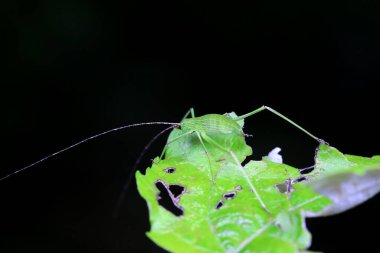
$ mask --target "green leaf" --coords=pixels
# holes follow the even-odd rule
[[[320,210],[330,203],[329,200],[315,193],[311,189],[300,184],[296,185],[291,198],[286,193],[282,193],[275,187],[291,177],[300,176],[298,170],[286,165],[274,163],[267,160],[248,163],[244,168],[268,207],[271,213],[269,214],[263,209],[236,165],[227,162],[221,165],[215,186],[211,183],[210,179],[201,171],[191,164],[178,160],[160,160],[156,159],[157,163],[153,164],[152,168],[148,169],[145,176],[137,172],[137,181],[140,194],[146,199],[150,210],[151,230],[148,235],[151,239],[164,248],[172,252],[288,252],[294,253],[301,249],[307,248],[310,244],[310,236],[304,225],[302,210]],[[184,211],[183,216],[176,216],[158,204],[157,197],[159,191],[155,184],[158,180],[166,185],[180,185],[185,187],[185,192],[180,196],[178,204]],[[167,173],[167,168],[175,168],[175,173]],[[226,199],[226,194],[237,194],[231,199]],[[223,206],[216,208],[222,200]]]
[[[333,204],[325,208],[322,212],[314,213],[307,213],[308,217],[326,216],[340,213],[352,208],[362,203],[372,197],[380,191],[380,156],[375,156],[371,158],[349,155],[344,155],[335,148],[325,145],[320,145],[317,155],[315,169],[313,173],[314,175],[309,182],[315,191],[326,196],[332,200]]]

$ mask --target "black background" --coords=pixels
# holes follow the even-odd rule
[[[378,133],[378,86],[380,79],[380,29],[379,2],[371,0],[350,1],[258,1],[221,3],[217,1],[97,1],[71,0],[47,1],[4,1],[0,4],[1,24],[0,50],[2,63],[0,81],[1,142],[0,177],[74,142],[103,130],[130,123],[156,121],[178,122],[190,107],[194,107],[196,114],[235,112],[242,114],[266,104],[278,110],[345,153],[368,156],[380,153]],[[163,126],[146,126],[111,134],[78,147],[0,183],[0,252],[163,252],[143,235],[149,228],[147,206],[137,193],[134,182],[130,188],[118,219],[114,219],[111,214],[125,179],[144,146]],[[377,233],[368,232],[371,225],[377,229],[380,198],[376,197],[365,204],[339,216],[309,220],[308,225],[314,236],[312,249],[330,252],[341,252],[356,245],[363,251],[377,247]],[[247,119],[245,131],[254,135],[250,142],[254,151],[253,159],[259,159],[275,146],[282,146],[285,162],[298,167],[311,166],[316,142],[267,111]],[[165,141],[164,136],[149,151],[140,167],[147,167],[151,159],[160,153]]]

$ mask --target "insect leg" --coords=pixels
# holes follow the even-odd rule
[[[193,119],[195,116],[194,109],[192,108],[190,108],[186,113],[182,119],[181,121],[182,121],[188,117],[189,115],[190,114]],[[163,157],[166,152],[167,148],[170,143],[167,143],[164,148],[160,156],[160,160],[162,160]],[[186,136],[192,133],[193,132],[190,132],[186,133],[182,135],[178,136],[172,140],[171,141],[171,142],[176,141],[176,140],[181,138],[182,137]]]
[[[240,171],[243,175],[244,177],[247,181],[252,191],[253,192],[260,203],[260,204],[265,211],[270,214],[270,212],[267,208],[265,204],[261,198],[255,187],[249,178],[241,164],[238,160],[235,154],[231,151],[226,149],[220,145],[215,141],[211,138],[205,134],[202,134],[202,136],[205,140],[214,145],[231,156],[234,160]]]
[[[209,152],[207,150],[206,146],[205,146],[201,136],[199,132],[195,132],[197,135],[199,139],[201,144],[203,147],[205,152],[208,159],[210,174],[211,179],[213,184],[215,184],[215,180],[214,176],[212,172],[211,163]]]
[[[168,145],[173,142],[178,140],[179,139],[189,135],[195,132],[193,131],[189,131],[174,138],[169,142],[166,144],[160,156],[160,159],[161,161],[166,152]]]
[[[190,114],[193,119],[195,117],[194,110],[193,108],[190,108],[186,113],[182,119],[182,120],[186,119],[189,115]]]
[[[195,118],[195,113],[193,108],[190,109],[191,117],[194,118]]]
[[[257,109],[253,111],[246,114],[240,116],[234,119],[236,121],[243,119],[260,112],[264,110],[267,110],[274,114],[283,119],[289,123],[305,133],[311,137],[316,140],[320,143],[326,143],[325,141],[315,136],[305,129],[303,128],[299,125],[285,116],[273,109],[269,107],[264,105]]]

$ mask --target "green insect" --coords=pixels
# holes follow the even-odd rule
[[[161,155],[161,160],[167,149],[168,145],[181,139],[188,137],[192,134],[200,142],[207,157],[209,166],[207,167],[211,168],[210,164],[212,159],[205,144],[205,142],[217,148],[224,153],[229,155],[238,167],[250,186],[251,190],[256,196],[260,203],[263,209],[269,213],[268,209],[245,172],[242,167],[235,153],[226,147],[226,143],[219,143],[218,139],[224,140],[229,136],[240,136],[244,139],[244,134],[241,125],[237,124],[244,119],[262,111],[267,110],[282,118],[302,131],[320,143],[324,143],[324,141],[316,137],[293,121],[268,106],[263,106],[249,113],[236,117],[232,117],[228,114],[224,115],[216,114],[208,114],[203,116],[195,117],[194,109],[190,109],[180,124],[180,128],[182,129],[181,134],[174,137],[170,138]],[[210,168],[209,174],[214,185],[215,183],[215,176]],[[187,118],[190,113],[191,118]]]
[[[236,133],[243,134],[240,127],[237,122],[262,111],[267,110],[282,118],[302,131],[314,139],[321,143],[325,143],[323,140],[316,137],[288,118],[268,106],[261,106],[261,107],[251,112],[232,119],[232,118],[226,115],[214,114],[208,114],[203,116],[195,117],[194,109],[192,108],[186,113],[181,123],[163,122],[149,122],[126,125],[108,130],[86,138],[69,146],[55,152],[39,160],[0,178],[0,181],[26,170],[55,156],[84,143],[105,135],[128,128],[137,127],[147,125],[170,125],[170,127],[159,133],[151,142],[152,142],[163,133],[176,127],[180,127],[186,132],[182,136],[178,136],[175,140],[171,140],[172,142],[191,134],[196,134],[202,144],[204,140],[205,140],[214,144],[220,146],[209,137],[210,135],[219,134],[226,135]],[[167,145],[165,147],[161,157],[164,155]],[[191,118],[187,118],[189,114],[191,114]]]
[[[187,137],[195,136],[201,144],[208,161],[208,167],[210,168],[211,158],[205,143],[216,147],[225,154],[228,154],[239,167],[244,176],[264,209],[269,212],[265,204],[258,194],[254,186],[251,182],[238,161],[236,154],[225,147],[225,144],[218,143],[218,139],[224,140],[228,136],[233,136],[240,135],[244,139],[244,134],[241,127],[238,123],[240,121],[262,111],[267,110],[273,113],[296,127],[320,143],[324,143],[324,141],[316,137],[291,120],[275,110],[267,106],[263,106],[253,111],[238,117],[232,117],[227,114],[223,115],[217,114],[209,114],[202,116],[196,117],[193,107],[188,111],[180,123],[162,122],[152,122],[131,124],[111,129],[89,137],[82,140],[42,158],[37,161],[0,178],[0,182],[8,177],[13,176],[68,150],[91,140],[110,133],[133,127],[137,127],[147,125],[171,125],[154,137],[141,154],[136,163],[135,167],[131,172],[129,176],[119,199],[116,210],[119,208],[124,199],[125,192],[129,185],[138,164],[142,156],[152,143],[155,140],[164,133],[174,128],[181,128],[181,134],[172,138],[170,138],[160,157],[162,159],[165,155],[168,145],[177,142]],[[211,170],[209,171],[213,184],[215,180]],[[190,114],[191,118],[187,118]]]

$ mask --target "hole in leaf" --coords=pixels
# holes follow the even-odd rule
[[[241,164],[244,168],[246,165],[247,164],[251,161],[250,157],[252,156],[247,156],[245,160],[243,160]]]
[[[240,191],[243,189],[242,186],[235,186],[235,190]]]
[[[217,210],[218,210],[223,206],[224,206],[225,203],[221,200],[219,200],[215,208]]]
[[[176,198],[183,194],[185,189],[186,188],[180,185],[176,185],[172,184],[174,185],[169,185],[169,190],[172,194],[174,197],[175,198]]]
[[[304,168],[299,169],[299,170],[301,173],[302,174],[307,174],[311,172],[315,169],[315,168],[314,164],[313,166],[311,166]]]
[[[163,170],[165,171],[165,172],[170,174],[175,172],[176,170],[177,169],[173,167],[169,167]]]
[[[307,180],[307,177],[305,176],[300,176],[292,180],[292,184],[298,183],[303,181]]]
[[[286,193],[286,194],[290,193],[294,191],[294,189],[292,185],[292,181],[290,179],[286,179],[284,182],[277,184],[275,184],[275,186],[280,193]]]
[[[178,185],[171,185],[167,186],[164,182],[158,180],[155,184],[159,192],[157,196],[157,200],[159,204],[160,205],[170,212],[176,216],[182,216],[184,213],[183,207],[182,207],[178,204],[180,197],[184,191],[185,187]],[[181,186],[181,192],[179,195],[175,196],[174,195],[170,189],[171,186],[175,186],[179,188],[175,190],[177,191]]]
[[[234,198],[235,197],[237,193],[235,192],[228,192],[230,193],[223,194],[223,198],[227,199],[225,200],[230,200]]]

